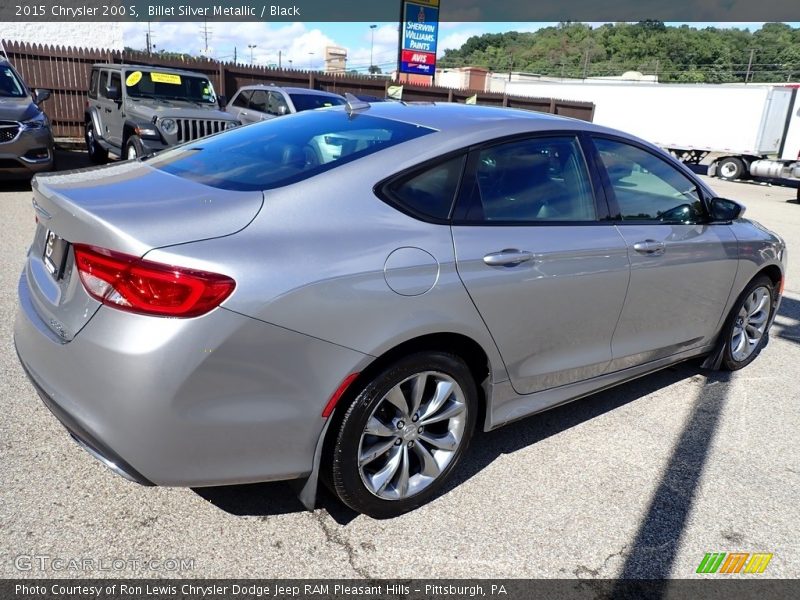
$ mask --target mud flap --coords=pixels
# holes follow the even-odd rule
[[[322,452],[327,431],[335,412],[335,410],[327,419],[318,439],[314,454],[313,460],[312,469],[308,477],[296,480],[292,483],[299,500],[308,511],[312,511],[315,509]]]

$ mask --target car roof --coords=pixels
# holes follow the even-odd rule
[[[248,90],[280,90],[290,94],[299,93],[310,95],[333,97],[341,97],[340,95],[335,93],[307,88],[295,87],[289,87],[277,86],[269,84],[255,84],[243,86],[237,91]]]
[[[179,74],[187,76],[199,76],[209,78],[206,74],[197,71],[185,70],[148,65],[139,64],[95,63],[91,68],[103,68],[116,70],[129,69],[133,69],[151,71],[157,71],[163,73],[168,73]]]
[[[594,130],[604,129],[584,121],[545,113],[516,109],[442,102],[377,102],[359,111],[371,115],[405,122],[442,131],[468,130],[484,128],[488,126],[513,127],[522,125],[524,129],[556,129],[560,127],[571,130],[589,129]]]

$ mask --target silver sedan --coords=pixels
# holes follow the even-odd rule
[[[36,232],[20,282],[15,341],[22,364],[45,403],[83,447],[121,475],[147,485],[199,486],[296,479],[305,506],[313,506],[320,479],[353,509],[379,518],[410,511],[440,494],[473,435],[687,359],[701,358],[709,368],[740,369],[756,358],[765,343],[783,291],[786,251],[782,239],[742,216],[743,206],[715,194],[672,157],[641,140],[587,123],[529,112],[451,104],[358,103],[354,99],[345,107],[301,113],[206,138],[136,162],[35,178]]]

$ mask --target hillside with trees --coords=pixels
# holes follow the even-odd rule
[[[533,32],[511,32],[470,37],[460,49],[447,49],[438,63],[439,68],[470,66],[484,66],[496,72],[520,71],[558,77],[615,76],[631,70],[657,76],[661,82],[711,83],[744,82],[774,82],[797,81],[800,77],[800,29],[781,23],[768,23],[755,32],[741,29],[697,28],[687,25],[672,27],[658,21],[644,21],[637,23],[605,24],[594,28],[587,24],[575,22],[565,22]]]

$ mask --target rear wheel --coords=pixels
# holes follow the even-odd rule
[[[89,157],[92,162],[96,164],[103,164],[107,162],[108,158],[108,151],[101,146],[96,138],[96,133],[93,122],[94,121],[90,120],[85,123],[85,141]]]
[[[719,160],[717,171],[720,178],[728,180],[736,180],[742,178],[745,172],[745,164],[741,159],[734,157],[727,157]]]
[[[728,370],[738,370],[748,365],[755,359],[766,344],[768,337],[767,328],[772,316],[774,292],[774,283],[767,277],[762,275],[753,280],[738,299],[731,312],[722,333],[725,343],[722,359],[722,367]]]
[[[447,479],[466,450],[474,430],[477,411],[477,388],[469,369],[459,357],[442,352],[424,352],[408,356],[387,367],[367,383],[345,413],[335,441],[331,472],[333,488],[343,502],[356,511],[378,518],[393,517],[418,507],[434,498],[441,490]]]

